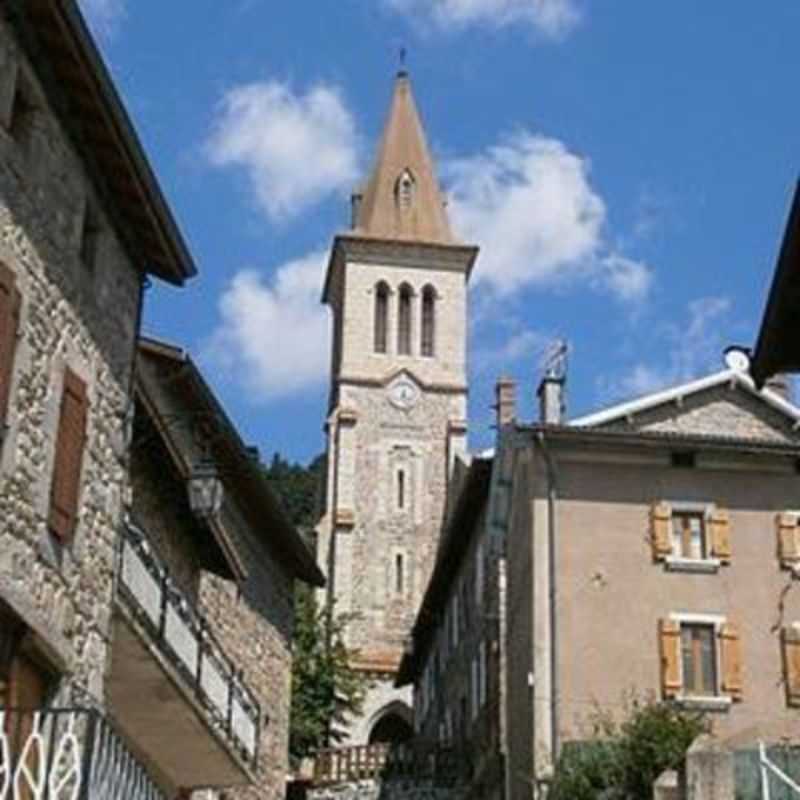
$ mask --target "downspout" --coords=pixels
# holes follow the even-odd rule
[[[544,458],[547,472],[548,543],[549,621],[551,645],[550,650],[551,694],[551,740],[553,769],[555,767],[559,750],[558,715],[559,692],[558,685],[558,633],[556,621],[556,607],[557,595],[556,576],[557,536],[556,513],[557,494],[555,465],[543,431],[537,431],[536,440]]]

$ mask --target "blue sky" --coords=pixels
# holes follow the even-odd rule
[[[471,438],[475,448],[490,442],[492,386],[500,371],[518,378],[524,418],[532,418],[534,393],[547,343],[557,336],[570,340],[569,409],[571,415],[718,368],[725,345],[753,342],[798,170],[800,107],[792,101],[800,57],[794,38],[800,25],[797,0],[647,3],[633,0],[301,0],[291,3],[245,0],[157,3],[140,0],[82,0],[84,9],[199,267],[200,276],[180,291],[155,282],[147,296],[145,330],[185,346],[195,355],[243,435],[268,457],[276,450],[303,461],[322,450],[328,367],[328,311],[318,303],[326,252],[335,233],[347,226],[350,191],[369,168],[387,107],[400,47],[406,47],[414,90],[450,201],[452,220],[464,238],[482,247],[471,290]]]

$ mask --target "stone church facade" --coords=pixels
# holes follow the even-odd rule
[[[327,506],[318,531],[318,559],[328,578],[328,598],[338,612],[356,616],[348,630],[348,644],[357,651],[356,664],[374,680],[361,717],[349,731],[351,744],[391,740],[410,734],[411,698],[408,689],[394,689],[395,676],[435,560],[450,467],[457,456],[466,454],[466,343],[467,283],[478,249],[457,242],[450,229],[443,199],[406,73],[397,75],[390,111],[374,169],[362,191],[353,196],[353,228],[334,239],[322,300],[332,308],[334,329],[329,409],[326,424],[328,447]]]

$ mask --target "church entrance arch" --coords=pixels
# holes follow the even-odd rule
[[[413,737],[412,712],[408,705],[401,701],[394,701],[377,712],[372,718],[368,740],[368,744],[401,744],[408,741]]]

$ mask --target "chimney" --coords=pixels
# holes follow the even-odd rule
[[[537,393],[539,400],[539,422],[546,425],[557,425],[562,423],[565,409],[564,389],[565,385],[565,376],[546,374],[539,386]]]
[[[516,382],[511,378],[507,376],[501,376],[497,381],[495,388],[495,403],[494,408],[496,412],[496,426],[498,430],[514,422],[516,418]]]

